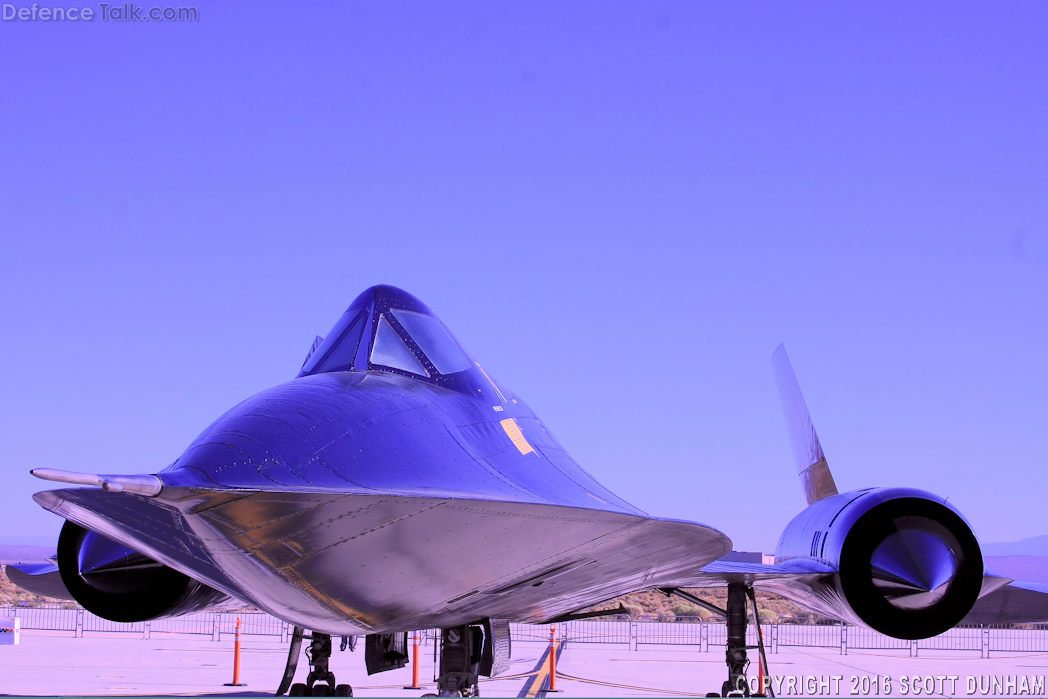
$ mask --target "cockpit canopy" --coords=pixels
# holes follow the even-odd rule
[[[473,361],[446,327],[421,301],[401,289],[385,285],[378,285],[368,289],[357,297],[326,337],[306,359],[299,376],[344,371],[385,370],[434,381],[473,368]]]

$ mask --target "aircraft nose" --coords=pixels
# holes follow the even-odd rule
[[[314,489],[335,491],[444,492],[468,483],[472,492],[506,491],[505,482],[470,455],[434,404],[431,387],[404,377],[376,372],[342,372],[303,377],[262,392],[225,414],[198,437],[168,471],[160,474],[165,486],[242,488],[256,490]]]
[[[325,470],[320,455],[325,449],[354,438],[355,432],[366,419],[361,407],[376,402],[382,404],[388,392],[379,379],[366,380],[362,373],[344,373],[305,377],[269,388],[249,398],[225,413],[196,438],[171,467],[160,475],[166,486],[255,488],[290,487],[308,485],[315,482],[311,469]]]

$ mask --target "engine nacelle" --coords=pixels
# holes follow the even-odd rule
[[[99,534],[67,521],[60,534],[57,554],[59,571],[66,589],[82,606],[97,616],[116,622],[135,622],[178,615],[216,606],[229,599],[226,595],[183,574]]]
[[[953,627],[969,612],[979,596],[983,580],[983,563],[980,548],[969,524],[956,509],[929,492],[903,488],[877,488],[834,495],[813,504],[799,514],[784,530],[775,554],[777,562],[800,558],[813,559],[839,572],[814,585],[819,601],[841,618],[854,620],[895,638],[916,639],[937,635]]]

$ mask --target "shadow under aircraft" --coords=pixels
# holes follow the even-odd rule
[[[40,492],[33,499],[66,520],[58,542],[57,565],[13,567],[12,580],[27,589],[70,597],[100,617],[128,623],[248,603],[296,626],[279,694],[348,697],[352,688],[337,682],[328,664],[332,636],[364,636],[368,673],[403,667],[408,660],[406,631],[441,628],[438,691],[442,696],[476,696],[479,675],[496,676],[509,666],[509,622],[547,622],[586,617],[579,611],[630,592],[654,588],[686,598],[726,617],[728,678],[720,693],[745,689],[747,611],[756,607],[754,587],[783,594],[809,610],[901,638],[924,638],[961,624],[1048,620],[1048,586],[1017,582],[985,570],[980,548],[969,524],[954,506],[932,493],[904,488],[872,488],[839,494],[782,345],[772,359],[807,507],[783,530],[773,564],[721,560],[733,548],[728,537],[708,525],[649,516],[605,488],[571,458],[546,425],[514,392],[489,375],[424,303],[394,286],[374,286],[356,298],[325,338],[317,337],[297,377],[247,399],[217,419],[165,470],[145,475],[100,475],[36,468],[38,478],[86,487]],[[727,585],[727,605],[723,609],[682,589]],[[310,643],[307,681],[292,683],[304,638]]]

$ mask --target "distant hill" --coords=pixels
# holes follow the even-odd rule
[[[986,543],[982,545],[983,556],[1035,556],[1048,557],[1048,535],[1042,535],[1015,542]]]
[[[54,546],[47,547],[23,545],[0,545],[0,564],[21,564],[44,563],[45,559],[56,555],[56,550]]]
[[[1034,556],[984,556],[984,566],[990,572],[1024,582],[1048,583],[1048,557]]]
[[[44,534],[21,536],[4,535],[0,541],[0,547],[11,545],[40,546],[56,548],[59,535],[57,531],[49,535]]]

